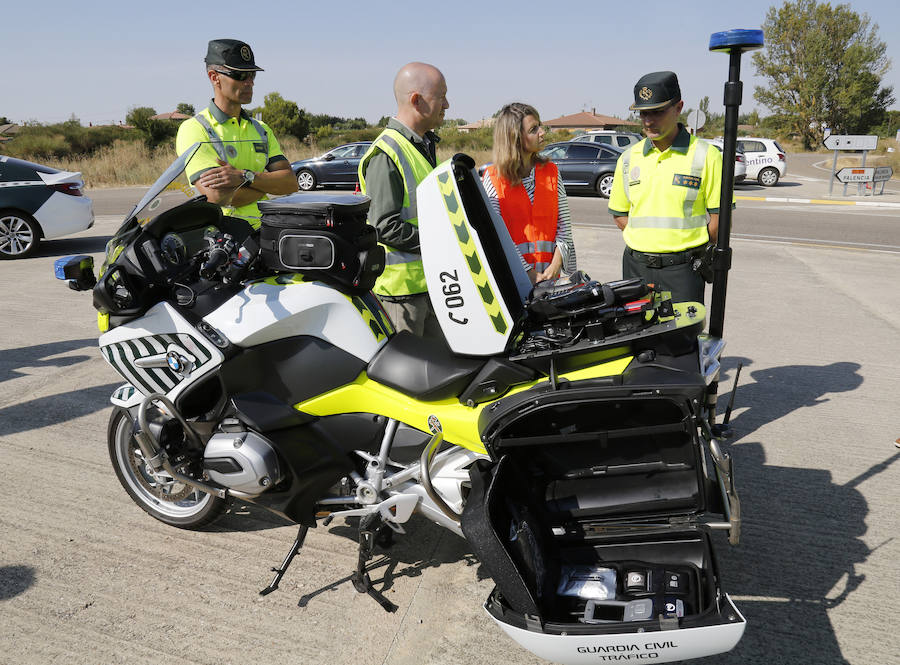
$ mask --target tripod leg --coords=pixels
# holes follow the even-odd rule
[[[276,573],[272,581],[267,587],[260,591],[260,595],[267,595],[277,589],[280,582],[295,556],[303,545],[308,529],[306,525],[300,527],[296,538],[289,552],[285,558],[280,568],[272,568],[272,571]]]

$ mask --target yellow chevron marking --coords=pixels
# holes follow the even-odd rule
[[[500,307],[499,300],[493,292],[473,238],[464,213],[463,208],[449,173],[445,172],[438,175],[437,179],[444,204],[454,228],[459,245],[466,259],[469,271],[478,290],[482,303],[494,326],[498,333],[503,334],[508,329],[508,325]]]

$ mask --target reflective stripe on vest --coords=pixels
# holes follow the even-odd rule
[[[556,248],[556,241],[558,218],[558,170],[553,163],[535,164],[534,175],[535,183],[533,203],[529,198],[523,182],[513,186],[500,175],[496,165],[488,166],[488,174],[496,191],[502,217],[523,258],[539,270],[544,270],[549,266]]]
[[[679,209],[672,206],[664,206],[673,212],[677,210],[681,214],[665,215],[635,215],[633,209],[629,213],[625,236],[626,244],[634,249],[652,252],[673,252],[703,244],[709,240],[706,230],[708,221],[706,210],[695,214],[693,209],[700,192],[700,187],[677,188],[678,193],[684,192],[684,199],[680,203]],[[691,177],[702,178],[709,147],[706,141],[693,139],[688,149],[691,159],[689,173]],[[638,159],[642,170],[641,177],[646,178],[641,161],[644,142],[640,142],[622,155],[622,171],[624,190],[630,204],[632,200],[630,184],[632,159],[637,150],[642,154]],[[639,232],[648,229],[654,229],[653,239]],[[673,192],[656,193],[660,196],[667,196]],[[652,166],[659,166],[659,162]]]
[[[415,146],[398,131],[388,128],[379,135],[361,160],[358,171],[361,193],[366,194],[365,171],[368,163],[377,150],[384,152],[396,166],[402,177],[404,189],[404,198],[399,214],[400,220],[418,227],[417,210],[416,187],[434,168]],[[380,242],[385,249],[385,270],[376,282],[374,291],[380,295],[399,296],[421,293],[428,291],[420,253],[403,251]]]
[[[205,130],[219,159],[228,162],[227,156],[222,139],[215,131],[207,119],[201,113],[193,116],[201,125]],[[268,162],[269,150],[268,136],[264,127],[255,119],[251,117],[249,120],[251,124],[257,132],[264,145],[265,151],[264,153]]]

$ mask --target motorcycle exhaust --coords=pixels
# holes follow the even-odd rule
[[[432,485],[430,471],[430,467],[436,453],[443,441],[442,432],[438,431],[433,436],[423,451],[420,460],[421,479],[427,495],[444,515],[457,524],[460,522],[460,515],[453,510],[443,499]]]

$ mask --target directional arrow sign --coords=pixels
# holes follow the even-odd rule
[[[826,148],[830,150],[875,150],[877,146],[878,135],[830,135],[824,139],[823,143]]]
[[[843,183],[849,183],[872,182],[875,174],[875,167],[846,167],[839,170],[835,175],[838,180]]]
[[[875,167],[874,178],[874,182],[881,182],[890,180],[892,176],[893,172],[892,167],[888,166],[879,166]]]

